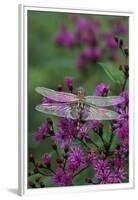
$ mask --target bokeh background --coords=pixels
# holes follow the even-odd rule
[[[35,110],[35,106],[40,103],[42,96],[36,93],[35,90],[36,87],[41,86],[57,90],[59,84],[61,84],[66,92],[68,89],[64,84],[64,79],[67,75],[73,77],[74,83],[74,89],[82,85],[86,90],[88,95],[92,95],[96,85],[102,82],[107,83],[110,87],[110,95],[119,95],[120,91],[120,73],[119,68],[120,64],[125,64],[124,56],[120,50],[111,46],[108,47],[108,41],[110,44],[110,39],[108,33],[114,29],[116,23],[121,24],[124,29],[124,33],[121,29],[115,32],[113,36],[117,37],[122,38],[125,45],[128,46],[128,17],[91,15],[79,14],[77,16],[81,18],[89,20],[93,22],[97,23],[97,32],[98,48],[102,48],[102,55],[98,59],[88,64],[86,69],[82,71],[77,69],[76,64],[78,56],[87,46],[86,44],[75,47],[67,48],[59,46],[55,43],[55,38],[57,33],[60,32],[63,23],[66,25],[69,31],[74,32],[76,25],[75,19],[76,15],[75,14],[64,13],[46,12],[28,11],[28,151],[34,154],[37,159],[41,159],[42,155],[47,151],[50,152],[50,141],[44,141],[40,143],[33,140],[32,136],[36,131],[40,124],[44,122],[48,116]],[[107,63],[107,66],[113,66],[109,68],[114,76],[119,78],[115,81],[113,81],[109,73],[106,73],[104,69],[97,63]],[[57,117],[50,116],[56,123]],[[31,168],[31,165],[28,166]]]

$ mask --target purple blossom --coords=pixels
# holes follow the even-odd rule
[[[64,82],[66,86],[70,88],[71,87],[73,86],[73,78],[69,76],[67,76],[64,78]]]
[[[112,125],[112,128],[115,134],[116,133],[118,135],[122,142],[125,138],[128,138],[129,129],[128,118],[129,113],[128,112],[128,92],[124,91],[126,92],[121,93],[121,96],[124,97],[124,102],[122,102],[122,103],[115,106],[113,107],[115,107],[115,111],[119,113],[119,117],[114,122]]]
[[[93,130],[93,131],[97,132],[100,127],[103,127],[103,125],[100,121],[96,120],[92,120],[92,121],[88,123],[88,128]]]
[[[84,70],[87,64],[92,62],[96,62],[101,58],[102,54],[102,50],[98,47],[90,48],[90,47],[85,49],[81,52],[80,52],[77,58],[76,62],[76,66],[79,71],[83,70],[83,68]]]
[[[95,46],[97,42],[96,33],[97,29],[96,25],[97,27],[96,23],[94,23],[91,21],[87,20],[83,18],[80,18],[76,20],[76,24],[75,37],[78,42],[78,43],[83,44],[85,43],[89,45]]]
[[[110,167],[110,164],[108,160],[105,160],[97,159],[93,162],[93,166],[95,170],[95,176],[98,180],[99,179],[101,184],[110,183],[113,181],[112,178]]]
[[[98,155],[96,154],[97,153],[92,150],[91,150],[89,151],[88,152],[87,157],[88,163],[92,166],[94,166],[97,161],[98,157]]]
[[[81,55],[85,61],[94,61],[94,62],[99,60],[101,58],[102,52],[100,48],[99,47],[91,48],[90,47],[85,49],[84,50]]]
[[[68,156],[68,167],[69,171],[73,171],[73,172],[79,168],[77,167],[83,167],[85,163],[85,156],[83,151],[79,146],[75,146],[69,151]]]
[[[118,169],[123,167],[124,163],[124,159],[123,159],[120,157],[116,157],[114,161],[114,165],[115,169]]]
[[[56,172],[52,177],[52,179],[51,177],[52,182],[58,186],[67,186],[72,185],[72,175],[68,173],[64,173],[66,172],[62,169],[64,168],[58,168],[57,167]]]
[[[120,183],[124,180],[126,179],[126,173],[124,169],[122,168],[117,169],[115,172],[114,172],[112,176],[113,176],[113,183]]]
[[[68,31],[66,25],[64,24],[62,24],[61,29],[61,31],[57,33],[56,32],[55,39],[55,44],[59,46],[62,46],[68,48],[73,48],[74,44],[74,37],[72,32]]]
[[[104,34],[104,39],[106,47],[106,48],[111,49],[116,49],[117,48],[117,44],[112,33],[111,32],[107,32],[105,33]]]
[[[129,149],[129,140],[130,139],[126,138],[125,139],[120,142],[122,142],[121,147],[121,151],[124,153],[122,154],[127,153],[128,153]]]
[[[58,122],[57,127],[62,130],[66,132],[70,132],[73,136],[74,134],[74,133],[76,130],[77,122],[73,120],[71,120],[64,118],[60,118],[60,120]]]
[[[109,86],[108,85],[104,83],[101,83],[97,85],[94,91],[93,95],[96,96],[106,96],[107,95],[109,90]]]
[[[47,153],[46,153],[42,156],[43,162],[44,160],[45,165],[50,166],[51,162],[51,155]]]
[[[121,93],[120,96],[122,96],[124,99],[124,103],[127,107],[128,106],[129,100],[129,98],[128,91],[125,91]]]
[[[106,168],[107,169],[111,168],[109,166],[109,161],[108,160],[104,160],[98,159],[95,163],[94,165],[94,169],[97,171],[101,171],[105,169]]]
[[[88,127],[86,126],[82,126],[79,131],[78,136],[83,142],[87,142],[89,139],[90,138],[88,132]]]
[[[122,34],[127,34],[128,32],[128,28],[123,24],[121,20],[117,20],[119,21],[115,21],[113,24],[112,30],[113,34],[117,34],[115,35]]]
[[[129,129],[128,123],[125,123],[124,121],[124,123],[120,129],[119,129],[117,133],[120,139],[123,140],[128,137]]]
[[[46,135],[48,134],[50,130],[50,126],[48,122],[43,123],[38,129],[37,132],[33,135],[33,139],[37,141],[43,141],[44,140]]]
[[[73,139],[73,135],[69,135],[68,132],[64,132],[63,130],[59,130],[55,132],[55,136],[54,137],[55,143],[61,145],[62,148],[64,148],[72,143]]]
[[[73,140],[76,133],[76,128],[77,126],[75,121],[66,119],[65,118],[61,118],[58,123],[57,126],[59,130],[57,131],[56,132],[54,137],[56,144],[58,144],[62,146],[63,148],[69,145],[70,145]]]
[[[114,179],[113,176],[113,175],[110,170],[110,169],[105,168],[105,169],[102,170],[95,173],[95,177],[98,179],[100,179],[100,183],[103,184],[112,183]]]

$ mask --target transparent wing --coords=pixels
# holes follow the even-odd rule
[[[119,114],[111,110],[109,110],[97,107],[91,106],[87,106],[85,109],[85,115],[83,117],[84,120],[114,120],[118,118]]]
[[[75,108],[75,105],[68,104],[64,103],[44,103],[46,104],[41,104],[36,106],[36,110],[47,114],[54,115],[61,117],[63,117],[73,119],[78,119],[78,114],[74,108]]]
[[[89,104],[92,104],[97,106],[104,107],[108,106],[115,105],[122,103],[124,100],[124,98],[119,96],[109,96],[105,97],[97,96],[86,96],[85,98],[85,102]]]
[[[41,87],[37,87],[36,90],[37,92],[46,97],[57,102],[73,102],[77,100],[77,96],[73,94],[62,92],[55,91],[47,88]]]

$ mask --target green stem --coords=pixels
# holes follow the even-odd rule
[[[121,89],[122,93],[125,89],[128,77],[126,75],[122,86],[122,91]]]

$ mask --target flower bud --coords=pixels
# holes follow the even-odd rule
[[[127,58],[129,55],[129,51],[127,47],[125,49],[124,47],[124,52]]]
[[[33,154],[30,154],[29,157],[29,162],[30,162],[34,163],[34,159]]]
[[[52,148],[55,150],[57,150],[57,146],[54,142],[52,145]]]
[[[58,91],[63,91],[62,85],[60,83],[58,86]]]
[[[123,47],[123,41],[124,40],[120,39],[119,44],[119,48],[122,49]]]
[[[64,151],[66,154],[69,150],[69,147],[67,146],[65,146]]]
[[[29,186],[33,188],[36,188],[36,184],[31,181],[29,181]]]
[[[45,183],[41,181],[40,183],[40,187],[43,188],[45,187]]]
[[[45,153],[42,158],[44,162],[44,163],[49,169],[51,166],[51,155],[47,153]]]
[[[90,178],[87,178],[84,180],[88,183],[92,183],[92,182]]]
[[[118,37],[114,37],[115,42],[118,44],[119,40]]]
[[[62,158],[58,158],[57,157],[56,162],[59,164],[63,163],[63,159]]]
[[[48,124],[52,126],[53,124],[53,122],[51,118],[49,118],[51,117],[47,118],[47,122],[50,123]]]

